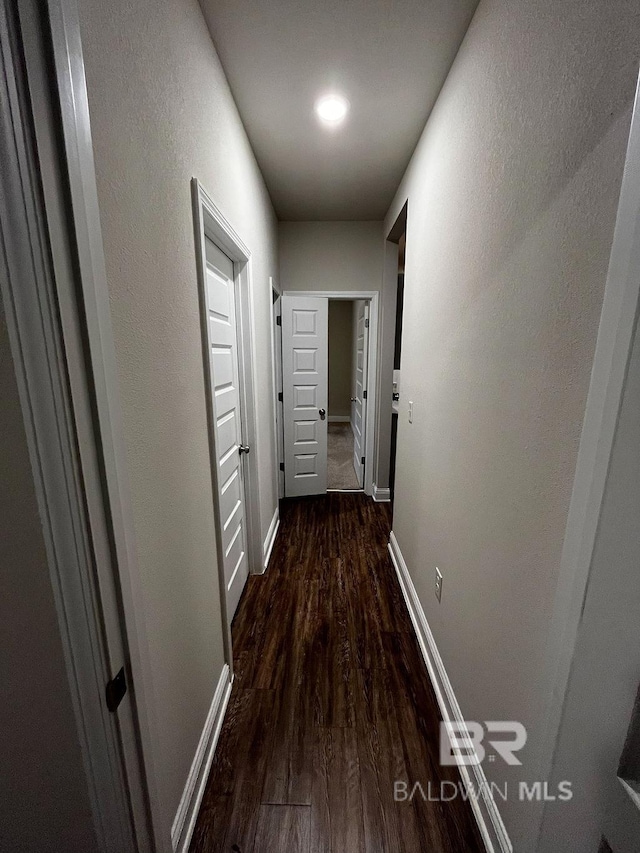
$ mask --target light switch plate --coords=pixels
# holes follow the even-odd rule
[[[408,406],[408,419],[409,423],[413,423],[413,401],[409,401]]]

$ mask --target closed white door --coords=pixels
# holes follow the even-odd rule
[[[354,434],[354,457],[353,462],[359,485],[362,489],[364,484],[365,458],[365,445],[367,394],[367,370],[369,319],[369,303],[365,301],[358,301],[355,306],[356,314],[355,380],[352,427]]]
[[[322,298],[284,295],[282,299],[282,335],[284,419],[285,491],[287,497],[304,496],[325,493],[327,488],[327,416],[328,394],[328,298]]]
[[[217,475],[217,499],[222,545],[228,620],[232,619],[248,575],[247,536],[245,513],[245,498],[243,468],[243,435],[240,404],[237,332],[233,262],[216,246],[205,237],[208,328],[215,451],[215,463]]]

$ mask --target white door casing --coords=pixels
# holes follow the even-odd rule
[[[356,326],[355,371],[355,381],[352,425],[354,434],[354,455],[353,462],[360,487],[364,485],[365,465],[363,461],[366,455],[366,418],[367,396],[367,374],[369,319],[369,302],[359,300],[356,304],[357,318]]]
[[[282,499],[285,495],[284,470],[284,442],[283,417],[283,401],[279,396],[282,391],[283,385],[282,352],[282,328],[281,324],[282,298],[279,294],[272,305],[273,355],[274,394],[277,462],[278,466],[278,497]]]
[[[325,493],[327,488],[328,325],[328,298],[285,295],[282,299],[282,337],[284,418],[285,491],[287,497],[305,496]]]
[[[235,290],[233,263],[209,238],[205,238],[206,268],[207,325],[210,360],[211,390],[217,490],[216,510],[219,514],[228,621],[231,622],[248,575],[248,567],[243,455],[240,451],[243,439],[239,377]]]
[[[10,371],[15,377],[30,468],[21,475],[29,478],[40,516],[45,564],[40,571],[49,573],[47,607],[56,608],[47,627],[59,640],[64,662],[58,685],[62,700],[53,717],[61,717],[79,752],[79,785],[87,796],[94,828],[80,816],[76,835],[98,853],[141,853],[152,848],[145,816],[147,806],[145,769],[134,741],[138,735],[129,657],[120,623],[120,598],[115,575],[122,554],[114,548],[110,530],[119,522],[113,506],[107,507],[109,480],[102,466],[110,451],[98,445],[100,432],[94,419],[105,412],[86,347],[85,329],[94,308],[90,298],[83,302],[89,271],[97,278],[104,272],[101,236],[98,232],[88,252],[82,238],[95,222],[86,213],[96,195],[92,169],[83,170],[82,200],[77,191],[77,159],[63,147],[63,135],[69,131],[68,101],[73,100],[76,120],[83,118],[83,92],[72,72],[83,62],[77,32],[70,33],[74,62],[60,73],[51,64],[62,59],[59,39],[60,3],[0,5],[0,97],[3,119],[0,129],[0,301],[10,349]],[[128,689],[109,713],[105,687],[122,666]],[[3,848],[9,849],[17,835],[25,837],[20,817],[3,829]],[[48,726],[48,719],[33,707],[33,725]],[[16,678],[33,674],[16,667]],[[18,562],[5,572],[21,572]],[[34,752],[38,739],[27,746]]]
[[[378,315],[379,293],[373,290],[367,291],[325,291],[304,291],[305,298],[311,298],[347,300],[355,302],[364,300],[368,303],[369,311],[369,328],[367,360],[367,403],[365,415],[365,456],[367,460],[365,466],[363,491],[368,495],[373,495],[374,477],[376,466],[376,434],[378,368]],[[283,297],[297,297],[301,295],[301,291],[284,291]]]

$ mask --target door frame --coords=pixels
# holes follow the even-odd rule
[[[227,611],[226,590],[218,498],[215,439],[213,423],[212,380],[209,349],[205,241],[206,236],[233,261],[236,305],[236,314],[240,387],[239,392],[243,440],[252,450],[244,457],[245,491],[245,516],[247,523],[247,539],[249,571],[255,575],[263,572],[262,545],[260,531],[260,502],[258,472],[255,385],[253,370],[253,356],[254,326],[251,267],[251,253],[233,227],[215,204],[196,177],[191,180],[193,209],[197,280],[200,310],[201,332],[211,472],[215,516],[216,546],[222,613],[225,625],[224,638],[225,659],[233,675],[233,660],[230,622]]]
[[[284,462],[282,447],[283,426],[282,422],[284,412],[278,419],[278,406],[283,404],[279,399],[279,394],[284,390],[279,386],[278,375],[282,376],[282,346],[278,344],[278,335],[276,324],[275,304],[278,298],[281,303],[282,295],[281,289],[272,276],[269,277],[271,301],[271,312],[270,333],[272,360],[272,387],[274,442],[274,449],[276,464],[276,475],[275,479],[276,491],[279,501],[285,496],[284,471],[280,466]],[[273,299],[273,293],[277,294],[277,299]]]
[[[379,291],[325,291],[287,290],[281,295],[317,298],[326,298],[331,300],[354,301],[369,301],[369,330],[367,380],[367,407],[365,427],[366,431],[365,442],[365,462],[364,493],[373,497],[376,434],[378,369],[379,303]]]
[[[353,307],[354,313],[352,327],[354,338],[352,342],[352,354],[355,358],[352,371],[352,382],[351,393],[356,395],[351,400],[349,421],[353,432],[357,406],[357,367],[358,345],[358,319],[356,315],[358,302],[363,302],[363,317],[365,321],[365,329],[364,336],[366,344],[363,350],[365,358],[364,362],[363,379],[367,397],[363,399],[363,408],[365,416],[363,425],[365,437],[365,463],[363,467],[363,488],[366,474],[366,446],[367,432],[368,398],[369,342],[370,337],[366,323],[370,322],[371,308],[367,300],[357,300]],[[354,434],[354,467],[358,476],[358,471],[355,464],[355,432]],[[373,484],[373,494],[375,495],[376,488]]]
[[[385,237],[383,253],[382,317],[380,337],[380,361],[378,389],[380,394],[380,404],[378,416],[378,440],[376,450],[377,483],[373,493],[378,501],[391,501],[390,481],[394,404],[392,397],[397,314],[398,264],[399,241],[403,233],[406,235],[408,226],[408,200],[406,196],[394,223]],[[396,406],[395,412],[397,418],[399,413]]]
[[[633,111],[594,357],[561,556],[560,569],[545,653],[543,690],[547,699],[540,739],[539,778],[550,778],[554,762],[584,609],[614,446],[640,310],[640,128],[640,77],[638,77]],[[543,842],[545,812],[552,810],[550,805],[540,803],[537,808],[536,851]]]
[[[133,525],[98,204],[79,21],[74,0],[47,0],[44,8],[33,0],[20,0],[13,20],[0,15],[0,39],[5,71],[0,85],[13,121],[2,126],[3,176],[11,186],[5,197],[8,227],[3,229],[2,290],[53,591],[99,850],[165,851],[168,827],[159,807],[153,759],[157,742],[149,660],[136,561]],[[114,715],[108,713],[104,697],[105,683],[121,662],[113,657],[116,645],[123,651],[129,698]],[[118,603],[106,591],[105,582],[116,584]]]

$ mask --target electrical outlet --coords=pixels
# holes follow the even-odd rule
[[[408,406],[408,419],[409,423],[413,423],[413,401],[409,401]]]
[[[438,601],[441,602],[442,592],[443,576],[438,567],[435,567],[435,594]]]

